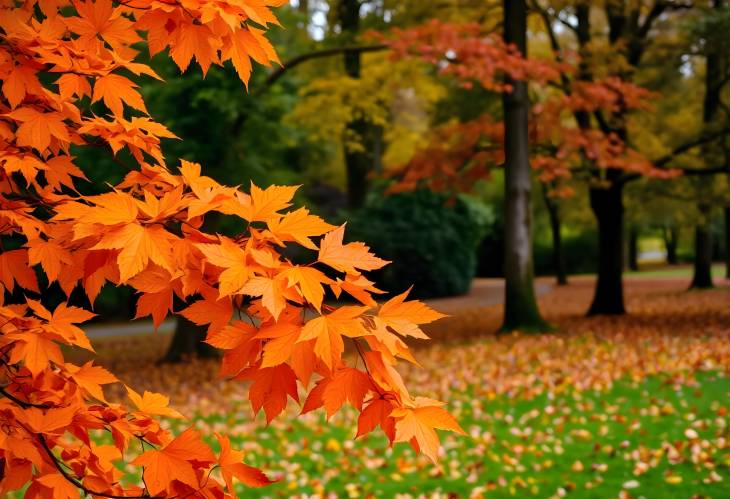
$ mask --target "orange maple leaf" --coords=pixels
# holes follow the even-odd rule
[[[99,78],[95,82],[93,91],[92,102],[103,100],[104,104],[110,109],[115,116],[124,117],[124,111],[123,102],[133,108],[148,113],[145,104],[139,92],[134,89],[138,86],[127,78],[116,74],[110,74]]]
[[[438,459],[439,439],[435,429],[439,429],[451,431],[464,435],[465,433],[453,416],[443,409],[440,402],[427,399],[416,399],[416,407],[404,407],[394,409],[390,415],[396,419],[395,428],[395,441],[411,442],[416,450],[422,452],[435,463]]]
[[[207,466],[217,461],[210,448],[203,442],[199,433],[191,427],[181,434],[166,446],[159,450],[148,450],[134,460],[132,464],[146,467],[143,476],[150,493],[155,496],[170,492],[174,481],[178,481],[196,490],[200,488],[200,482],[196,469],[203,465]]]
[[[428,339],[428,337],[418,326],[423,324],[427,324],[438,320],[447,316],[446,315],[434,310],[422,302],[416,300],[406,301],[405,300],[411,290],[409,290],[385,302],[378,312],[377,317],[384,325],[391,328],[403,336],[410,336],[423,339]]]
[[[325,387],[322,394],[322,400],[327,413],[328,418],[340,409],[345,402],[348,402],[359,411],[362,411],[362,407],[365,397],[369,391],[374,390],[374,387],[367,374],[359,370],[352,368],[344,368],[336,371]]]
[[[272,367],[254,370],[251,374],[242,375],[242,379],[251,379],[253,382],[249,390],[249,397],[254,414],[258,414],[263,407],[266,417],[267,423],[269,423],[286,408],[288,396],[298,402],[299,399],[294,371],[286,363]]]
[[[354,242],[343,244],[344,231],[345,227],[344,225],[328,233],[324,236],[320,244],[320,248],[318,258],[319,261],[339,271],[351,274],[357,274],[359,270],[375,270],[381,268],[390,262],[377,257],[369,251],[369,247],[362,243],[358,242]]]
[[[363,307],[346,306],[340,308],[329,314],[312,319],[305,324],[298,341],[302,342],[316,338],[314,353],[331,369],[339,363],[344,349],[343,335],[350,337],[364,336],[367,332],[359,318],[369,307]]]
[[[247,264],[246,259],[246,254],[242,248],[228,238],[220,237],[220,244],[199,243],[195,246],[203,253],[207,262],[211,264],[224,269],[218,278],[219,282],[219,292],[221,297],[227,296],[240,293],[252,275],[252,271]]]
[[[373,431],[377,426],[381,427],[391,443],[395,440],[395,420],[391,415],[393,408],[392,403],[385,399],[378,398],[371,401],[361,413],[358,419],[358,428],[356,438],[367,434]]]
[[[306,208],[301,208],[278,218],[275,217],[268,220],[267,224],[269,229],[279,242],[294,241],[307,248],[316,250],[317,248],[310,238],[322,235],[336,228],[335,226],[327,223],[319,217],[310,214]]]
[[[168,407],[170,398],[161,394],[148,391],[144,391],[143,395],[141,395],[126,385],[127,394],[138,410],[146,414],[164,416],[175,418],[184,418],[184,416],[177,411]]]
[[[249,487],[262,487],[274,483],[274,481],[268,478],[263,472],[258,469],[243,463],[244,452],[231,449],[230,441],[227,437],[216,434],[216,437],[220,445],[221,449],[218,460],[224,480],[230,492],[234,492],[233,481],[234,477]]]
[[[121,249],[116,259],[119,267],[121,282],[125,282],[141,272],[152,262],[174,274],[172,259],[172,243],[177,237],[158,225],[145,226],[135,223],[131,223],[121,227],[109,230],[103,233],[101,240],[90,249]]]

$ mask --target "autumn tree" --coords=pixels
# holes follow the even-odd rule
[[[712,132],[723,126],[722,114],[726,114],[723,121],[728,122],[727,113],[723,111],[722,91],[727,82],[730,69],[728,69],[728,57],[724,54],[723,43],[724,35],[721,31],[729,26],[729,18],[722,0],[713,0],[711,6],[705,14],[708,24],[700,24],[697,30],[702,42],[705,62],[705,88],[703,104],[702,122],[706,132]],[[702,196],[696,207],[701,217],[695,227],[695,250],[692,281],[689,287],[702,289],[713,287],[712,266],[713,249],[711,225],[713,208],[710,197]],[[712,160],[728,162],[728,148],[711,144],[705,144],[702,149],[702,154],[705,159],[706,166],[712,166]],[[712,187],[705,178],[701,178],[705,192]]]
[[[334,227],[302,208],[290,209],[296,187],[241,188],[224,186],[202,173],[200,165],[183,160],[177,169],[168,168],[160,144],[175,135],[150,117],[137,85],[140,78],[159,78],[139,57],[141,44],[153,55],[165,51],[183,72],[194,58],[205,74],[213,65],[232,64],[244,83],[248,82],[254,61],[266,65],[279,60],[265,35],[267,26],[277,21],[271,9],[284,3],[280,0],[186,1],[129,0],[5,2],[0,13],[0,143],[1,265],[0,385],[0,492],[4,495],[27,486],[26,497],[67,498],[83,493],[96,497],[234,497],[234,478],[249,487],[271,483],[263,473],[243,463],[243,452],[232,449],[226,436],[216,435],[220,451],[216,454],[193,427],[174,437],[157,418],[181,416],[164,395],[127,389],[129,404],[108,401],[103,388],[118,381],[113,374],[91,362],[78,366],[65,361],[61,346],[94,349],[79,325],[95,315],[63,302],[52,310],[43,301],[50,286],[61,288],[67,297],[79,287],[92,304],[104,285],[129,286],[138,293],[137,317],[151,316],[158,326],[171,311],[207,328],[207,343],[224,351],[221,376],[251,382],[249,396],[254,413],[264,412],[269,422],[305,393],[304,412],[324,407],[329,417],[347,402],[359,411],[358,436],[381,427],[390,442],[408,442],[435,461],[438,454],[437,428],[462,432],[455,420],[434,400],[411,396],[395,369],[398,359],[414,361],[402,337],[426,337],[419,326],[442,316],[403,293],[378,306],[376,287],[362,273],[389,263],[374,256],[364,244],[344,241],[344,227]],[[92,147],[108,151],[126,172],[122,181],[100,194],[82,195],[79,188],[94,165],[77,164],[73,151]],[[206,229],[206,218],[221,215],[238,220],[241,232],[229,238]],[[281,251],[292,244],[312,250],[313,260],[309,265],[292,264]],[[133,485],[123,481],[121,467],[132,444],[143,452],[124,467],[141,476]],[[337,308],[325,297],[326,290],[338,297],[345,292],[358,303]],[[345,354],[345,341],[351,342],[358,363],[351,363]],[[112,445],[96,444],[97,434],[111,435]]]
[[[681,172],[699,176],[699,171],[672,162],[680,155],[719,138],[721,133],[701,133],[675,146],[667,153],[654,158],[644,155],[631,141],[630,119],[632,112],[647,109],[653,94],[634,83],[636,70],[649,47],[658,20],[687,7],[669,2],[657,2],[648,12],[640,5],[609,2],[598,8],[583,2],[557,9],[544,7],[534,2],[530,5],[541,18],[552,50],[552,59],[534,59],[502,68],[507,55],[484,31],[461,26],[438,30],[426,28],[396,32],[395,50],[405,51],[440,65],[443,73],[454,75],[461,80],[488,84],[488,88],[495,88],[494,75],[520,73],[536,82],[549,80],[549,88],[542,84],[539,94],[547,100],[544,109],[534,108],[535,112],[553,118],[545,120],[549,147],[542,151],[540,160],[533,157],[533,163],[543,171],[540,178],[551,182],[556,178],[580,178],[588,181],[591,203],[598,225],[600,255],[598,263],[598,277],[594,299],[589,314],[624,314],[622,278],[624,247],[624,220],[623,191],[625,184],[645,176],[670,177]],[[608,22],[608,39],[605,44],[593,37],[592,21],[602,9]],[[472,178],[484,160],[484,152],[474,153],[474,159],[462,164],[461,172]],[[418,158],[414,158],[411,170],[429,172],[430,168],[415,168]],[[603,57],[608,57],[611,64],[593,67]],[[566,34],[559,36],[555,26],[562,26]],[[707,174],[725,170],[714,168],[700,173]],[[407,174],[403,178],[412,185],[414,179]],[[420,181],[427,184],[426,173]]]
[[[651,2],[607,2],[597,5],[581,1],[548,6],[538,1],[533,1],[533,7],[543,18],[557,58],[564,58],[568,52],[566,45],[578,51],[582,61],[577,78],[579,82],[593,82],[608,75],[633,84],[657,35],[657,26],[693,6],[689,3],[656,0]],[[623,190],[626,184],[639,178],[636,172],[611,167],[605,170],[594,170],[594,179],[590,192],[591,206],[598,222],[600,250],[598,279],[592,304],[590,314],[621,314],[625,312],[622,283],[624,224]],[[620,106],[610,111],[586,113],[575,117],[580,129],[595,130],[616,135],[624,143],[631,144],[631,133],[628,117],[631,108]],[[712,133],[689,138],[686,142],[676,145],[669,154],[651,160],[656,168],[667,167],[680,154],[717,139],[720,134]],[[555,26],[560,26],[572,39],[559,40]],[[605,19],[605,31],[597,30],[595,24],[600,15]],[[680,165],[671,165],[688,174],[698,174]],[[601,71],[593,61],[609,61]],[[572,91],[573,85],[563,88],[567,93]]]
[[[534,292],[534,277],[532,233],[532,186],[529,154],[528,117],[530,106],[526,81],[509,78],[506,82],[511,88],[503,93],[505,172],[505,259],[504,263],[505,293],[503,330],[544,330],[548,327],[541,317],[537,305]],[[521,58],[527,58],[527,6],[524,0],[505,0],[503,5],[504,17],[504,42],[514,47]]]
[[[484,88],[500,92],[509,98],[513,85],[505,85],[502,79],[533,82],[538,100],[531,109],[529,153],[551,200],[572,193],[567,181],[572,178],[586,178],[585,174],[602,175],[611,170],[618,170],[633,175],[671,176],[676,173],[653,166],[652,162],[628,144],[614,131],[583,127],[579,123],[595,114],[646,109],[651,95],[647,90],[614,76],[587,82],[580,79],[582,65],[579,60],[526,58],[513,46],[504,43],[493,35],[483,34],[479,25],[449,26],[434,22],[422,27],[394,32],[391,44],[398,57],[419,57],[441,68],[441,73],[455,77],[465,85],[479,84]],[[470,122],[447,127],[435,134],[432,143],[394,174],[399,178],[395,189],[426,187],[438,189],[471,189],[476,180],[488,178],[490,169],[501,166],[505,160],[501,147],[510,139],[501,124],[488,114]],[[520,226],[526,227],[525,218],[520,216]]]
[[[373,152],[371,147],[353,148],[346,146],[344,151],[347,180],[347,194],[349,206],[355,209],[364,203],[369,180],[368,175],[372,169],[373,162],[371,156]],[[338,20],[343,34],[350,41],[356,37],[360,29],[361,10],[362,4],[360,0],[339,0],[338,11]],[[343,61],[346,75],[353,79],[360,79],[362,69],[362,56],[359,50],[345,50],[343,54]],[[374,129],[362,118],[354,116],[352,121],[347,125],[348,132],[364,140],[367,135],[374,133]],[[372,137],[367,137],[367,144],[372,143]]]

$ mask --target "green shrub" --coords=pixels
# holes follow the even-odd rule
[[[374,198],[362,209],[351,215],[348,230],[351,240],[364,240],[377,255],[394,262],[373,275],[381,288],[391,292],[400,291],[413,284],[413,296],[423,298],[456,295],[468,292],[476,272],[477,262],[476,251],[494,218],[490,208],[468,196],[459,196],[454,199],[426,190],[412,192]]]

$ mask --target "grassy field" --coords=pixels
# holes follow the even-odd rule
[[[684,278],[691,279],[693,270],[691,265],[683,265],[679,266],[669,266],[653,269],[640,270],[635,272],[631,271],[627,272],[626,276],[630,277],[659,278]],[[718,263],[712,265],[712,274],[714,279],[723,279],[725,276],[725,265]]]
[[[390,449],[381,433],[354,441],[357,414],[351,407],[327,421],[320,412],[299,416],[300,405],[290,400],[289,409],[267,427],[262,417],[252,418],[246,383],[222,381],[217,377],[218,360],[198,360],[174,366],[155,365],[168,340],[159,335],[104,340],[97,345],[100,361],[136,389],[162,392],[171,395],[174,407],[192,419],[169,422],[177,431],[194,424],[213,444],[215,432],[226,433],[248,460],[279,481],[266,489],[239,489],[239,497],[415,497],[448,497],[713,498],[730,498],[730,310],[730,287],[688,293],[683,279],[628,279],[626,289],[630,315],[622,317],[585,317],[593,282],[576,278],[569,286],[556,288],[540,299],[544,315],[557,329],[548,335],[493,335],[501,322],[501,307],[495,306],[466,311],[436,324],[428,331],[436,340],[415,350],[423,369],[402,364],[404,379],[414,394],[448,401],[448,407],[468,433],[464,437],[444,433],[441,463],[434,465],[401,443]],[[124,402],[124,391],[120,388],[108,396]],[[129,462],[139,450],[132,448],[126,457]],[[131,478],[141,471],[130,466]]]
[[[624,379],[608,391],[566,392],[552,398],[546,394],[527,400],[502,395],[488,398],[480,397],[478,386],[467,386],[464,391],[454,392],[451,403],[469,437],[447,437],[439,467],[415,456],[408,446],[398,445],[391,451],[382,437],[353,441],[352,412],[328,422],[319,417],[256,430],[257,444],[250,444],[250,422],[233,414],[201,417],[195,423],[204,430],[226,430],[244,449],[248,445],[250,462],[269,470],[282,480],[266,489],[240,491],[242,497],[284,497],[296,494],[335,494],[339,497],[394,497],[399,494],[432,497],[554,497],[617,497],[622,490],[634,497],[730,497],[727,403],[730,398],[730,378],[710,372],[698,374],[693,386],[675,385],[669,378],[657,375],[635,383]]]

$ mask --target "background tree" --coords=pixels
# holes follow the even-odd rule
[[[508,79],[507,83],[511,88],[503,94],[504,111],[505,198],[505,298],[503,330],[544,330],[549,328],[540,315],[534,293],[534,271],[532,255],[532,206],[530,161],[529,157],[528,118],[530,107],[526,81]],[[524,0],[504,0],[504,42],[513,45],[522,57],[527,57],[527,7]]]
[[[708,132],[715,132],[719,129],[727,126],[729,116],[722,101],[722,91],[730,75],[728,67],[728,58],[721,42],[726,40],[718,40],[716,35],[722,32],[719,28],[724,24],[725,29],[730,26],[723,0],[713,0],[711,8],[703,15],[710,18],[709,23],[713,24],[708,35],[707,27],[700,23],[695,30],[706,30],[702,42],[705,62],[705,86],[702,121],[704,129]],[[701,218],[695,228],[695,247],[694,270],[691,288],[709,288],[713,286],[712,273],[713,246],[711,225],[712,219],[712,207],[707,196],[703,196],[697,207]],[[711,167],[713,162],[721,162],[720,167],[727,167],[729,149],[706,143],[702,149],[702,155],[706,166]],[[707,179],[699,179],[702,185],[700,188],[705,191],[713,189]]]
[[[533,108],[533,165],[541,171],[541,181],[557,182],[554,195],[567,194],[571,189],[563,184],[565,180],[574,177],[588,179],[594,190],[600,177],[610,171],[627,172],[630,177],[644,175],[666,176],[675,174],[656,167],[612,130],[593,129],[580,124],[597,114],[645,109],[650,94],[647,90],[613,76],[591,81],[581,79],[583,64],[571,64],[563,60],[551,61],[523,58],[511,48],[481,34],[478,27],[445,27],[432,23],[423,27],[395,33],[397,41],[391,43],[397,53],[414,53],[434,64],[443,64],[443,74],[452,74],[468,85],[476,80],[483,88],[501,91],[505,90],[494,78],[502,73],[517,79],[530,79],[537,85],[550,80],[560,91],[541,90],[539,97],[543,100]],[[487,178],[489,169],[502,164],[502,159],[495,145],[504,143],[504,132],[499,123],[486,115],[464,124],[459,132],[462,137],[457,147],[437,135],[433,145],[414,157],[399,173],[401,181],[397,188],[425,186],[435,188],[472,188],[476,178]],[[622,238],[610,242],[624,244]]]

